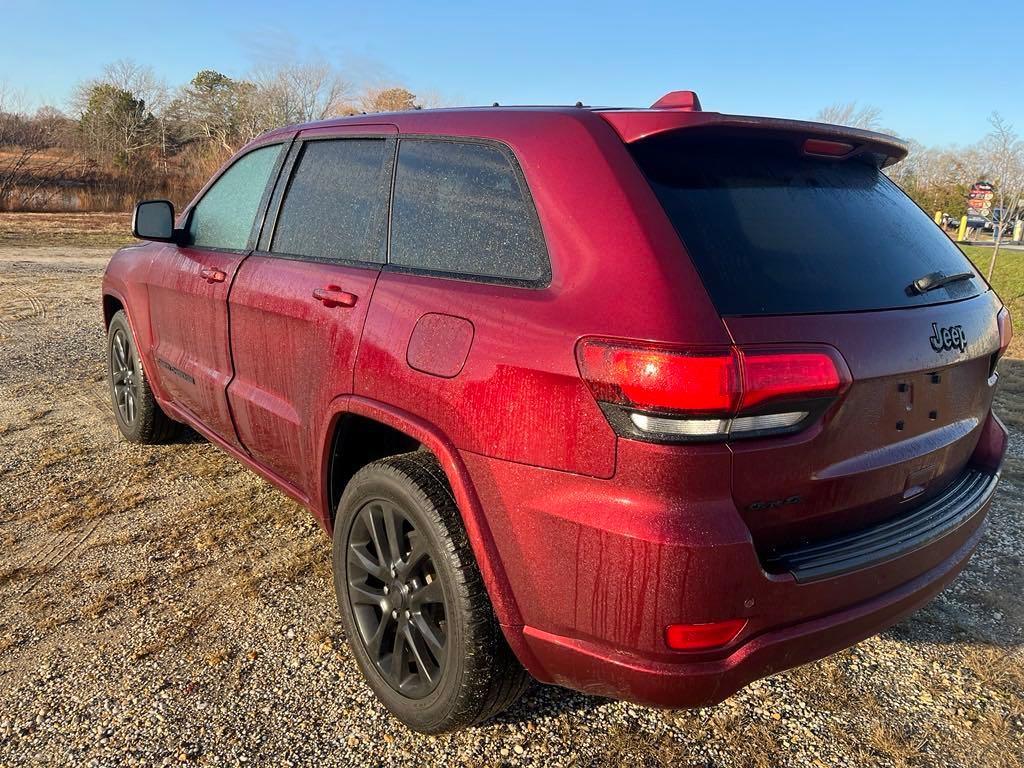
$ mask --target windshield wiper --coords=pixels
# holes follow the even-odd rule
[[[906,289],[908,295],[914,295],[923,294],[949,284],[965,280],[973,279],[976,275],[972,272],[966,272],[951,274],[946,274],[942,272],[934,272],[928,274],[913,281]]]

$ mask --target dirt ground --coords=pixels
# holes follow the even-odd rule
[[[119,440],[105,387],[98,286],[110,249],[0,246],[0,765],[419,765],[928,766],[1022,766],[1024,748],[1024,361],[1005,360],[999,406],[1013,427],[1012,451],[985,538],[967,571],[929,606],[895,628],[823,661],[755,683],[720,706],[694,711],[660,712],[537,685],[514,709],[493,722],[457,735],[415,736],[390,719],[363,684],[345,644],[330,585],[329,542],[308,514],[194,434],[169,447],[136,447]]]

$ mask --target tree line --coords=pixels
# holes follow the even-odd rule
[[[977,182],[987,182],[993,185],[992,216],[990,222],[994,244],[986,275],[991,280],[1002,241],[1013,236],[1015,223],[1024,218],[1024,143],[1011,125],[997,111],[989,115],[989,132],[975,144],[965,147],[927,147],[913,140],[907,140],[909,150],[906,159],[886,169],[886,173],[929,215],[943,214],[949,218],[950,227],[957,227],[959,220],[968,213],[967,201],[972,186]],[[882,126],[881,111],[875,106],[858,107],[855,103],[833,105],[820,111],[816,117],[821,121],[895,134]],[[979,233],[977,229],[971,229],[976,237]]]
[[[123,210],[139,197],[154,195],[166,196],[180,205],[188,201],[212,173],[241,146],[267,130],[289,124],[362,113],[406,110],[438,105],[435,95],[418,96],[401,85],[357,87],[332,65],[322,62],[288,63],[260,69],[248,77],[236,79],[215,70],[200,70],[188,83],[172,89],[148,67],[121,60],[107,67],[100,76],[79,84],[66,112],[47,105],[31,113],[19,107],[19,99],[11,92],[0,87],[0,210]]]
[[[941,212],[958,219],[967,213],[968,193],[975,182],[985,181],[993,183],[996,196],[995,207],[1007,211],[1007,220],[1021,213],[1021,196],[1024,191],[1024,144],[1012,126],[996,111],[988,117],[989,131],[975,143],[968,146],[928,147],[912,139],[904,138],[909,147],[908,156],[902,161],[886,170],[888,175],[897,183],[929,214]],[[884,126],[881,109],[849,103],[829,106],[816,115],[816,120],[899,135]]]
[[[401,85],[358,86],[327,62],[290,62],[261,68],[241,79],[210,69],[200,70],[187,84],[170,88],[150,67],[120,60],[78,86],[66,110],[45,106],[30,114],[9,91],[0,86],[0,210],[127,210],[138,197],[163,196],[183,205],[233,152],[261,133],[283,125],[352,114],[407,110],[440,105],[436,95],[417,95]],[[957,218],[965,213],[969,188],[977,181],[990,181],[996,188],[995,206],[1004,211],[1019,210],[1024,186],[1024,144],[1008,123],[994,112],[990,119],[990,132],[968,147],[928,147],[909,139],[909,157],[886,171],[930,215],[938,210]],[[878,108],[837,103],[818,112],[817,120],[886,132]]]

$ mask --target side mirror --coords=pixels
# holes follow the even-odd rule
[[[153,241],[178,243],[181,238],[181,231],[174,228],[174,208],[172,203],[166,200],[150,200],[138,203],[135,208],[132,223],[132,233],[135,238]]]

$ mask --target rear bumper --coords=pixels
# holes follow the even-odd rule
[[[615,479],[601,480],[463,454],[524,624],[503,628],[519,659],[537,679],[591,693],[662,707],[692,707],[717,703],[753,680],[825,656],[885,629],[930,600],[964,567],[982,535],[995,484],[993,479],[969,507],[944,518],[948,524],[903,551],[838,572],[801,580],[791,572],[768,572],[760,561],[749,531],[730,499],[727,450],[706,446],[691,455],[665,446],[631,443],[628,461],[621,450]],[[747,624],[730,646],[710,652],[670,651],[664,640],[667,625],[708,623],[743,618]],[[1006,432],[993,415],[983,427],[971,465],[990,477],[997,475],[1005,450]]]
[[[904,555],[940,539],[971,519],[992,498],[1000,475],[969,467],[937,497],[911,512],[869,527],[856,533],[809,545],[800,546],[778,553],[765,562],[771,572],[789,572],[800,583],[851,572]]]
[[[823,657],[850,646],[895,624],[925,604],[946,587],[967,563],[984,530],[984,525],[978,527],[950,559],[901,587],[865,603],[786,627],[768,631],[746,641],[723,659],[697,662],[659,662],[622,653],[610,653],[605,649],[580,640],[557,636],[529,627],[521,628],[521,642],[544,671],[540,674],[551,682],[592,694],[612,697],[650,706],[676,708],[707,706],[719,703],[752,681]]]

